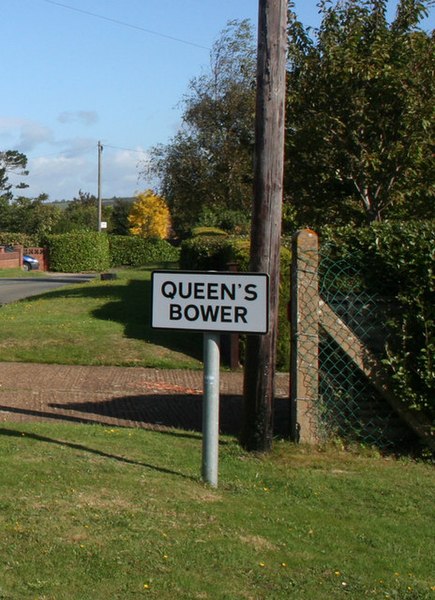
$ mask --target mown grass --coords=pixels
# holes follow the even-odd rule
[[[153,330],[150,325],[151,269],[141,270],[118,270],[116,280],[102,281],[98,278],[90,282],[73,285],[1,307],[0,314],[0,361],[11,361],[95,365],[139,366],[166,368],[200,368],[201,348],[201,336],[197,334]]]
[[[0,269],[0,278],[41,278],[47,275],[42,271],[37,270],[31,271],[22,271],[24,270],[19,268],[11,269]]]
[[[107,428],[100,426],[8,423],[0,428],[0,597],[4,600],[99,600],[149,597],[163,599],[286,599],[315,600],[379,598],[410,600],[434,598],[433,532],[435,489],[432,467],[428,464],[383,458],[375,454],[354,454],[336,449],[309,451],[280,441],[271,456],[254,456],[244,453],[232,438],[223,437],[220,446],[220,488],[212,490],[200,482],[201,438],[197,434],[175,430],[164,433],[124,428]]]

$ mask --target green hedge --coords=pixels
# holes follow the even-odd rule
[[[0,232],[0,245],[21,245],[24,247],[40,246],[40,242],[37,237],[22,233],[6,232]]]
[[[224,271],[229,269],[228,264],[235,263],[239,272],[249,272],[249,265],[250,243],[248,239],[237,237],[200,236],[184,241],[181,246],[180,268],[188,270],[211,270]],[[281,249],[280,280],[280,293],[276,368],[285,371],[289,369],[290,343],[290,332],[287,314],[287,308],[290,297],[290,277],[291,255],[290,250],[283,245]],[[243,356],[244,338],[240,343]]]
[[[107,234],[95,232],[73,232],[63,234],[51,235],[47,237],[47,242],[49,250],[50,264],[50,270],[60,272],[77,272],[100,271],[108,269],[110,265],[109,252],[109,243]]]
[[[135,267],[153,263],[178,262],[180,251],[165,240],[155,239],[143,239],[137,237],[109,235],[110,254],[111,266],[131,266]]]
[[[352,227],[338,228],[324,228],[320,237],[322,246],[332,258],[350,259],[358,270],[365,286],[377,294],[391,300],[387,323],[390,333],[386,341],[385,363],[390,370],[395,386],[395,392],[409,408],[426,411],[433,418],[435,414],[435,338],[434,334],[435,310],[434,260],[435,256],[435,221],[379,223],[358,230]]]
[[[192,229],[191,234],[192,237],[203,236],[227,236],[228,234],[227,232],[221,229],[216,227],[202,226],[197,226]]]

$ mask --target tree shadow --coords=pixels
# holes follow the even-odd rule
[[[201,395],[137,395],[117,397],[102,401],[90,402],[75,402],[63,404],[48,404],[52,408],[72,411],[76,414],[89,414],[98,415],[103,418],[111,417],[119,420],[157,427],[197,432],[202,432],[202,413],[203,399]],[[240,432],[243,416],[243,398],[239,395],[228,395],[222,394],[220,398],[219,425],[220,433],[224,435],[237,436]],[[288,399],[282,398],[276,398],[274,404],[274,435],[281,437],[288,437],[289,427],[290,409]]]
[[[202,359],[202,337],[200,333],[189,331],[187,336],[186,332],[174,330],[160,330],[151,328],[151,281],[130,280],[127,287],[123,285],[119,295],[115,300],[108,302],[102,307],[92,312],[93,316],[100,319],[121,322],[124,326],[125,335],[130,338],[140,339],[146,342],[165,347],[174,351],[183,353],[198,360]]]
[[[78,298],[101,299],[106,300],[106,304],[90,313],[97,319],[121,323],[124,327],[124,335],[131,339],[137,339],[152,344],[164,347],[173,351],[182,353],[200,361],[202,357],[202,337],[200,333],[189,331],[187,336],[186,332],[173,330],[158,330],[151,327],[151,281],[131,279],[128,284],[111,282],[111,285],[104,284],[83,287],[63,288],[28,298],[26,301],[30,303],[41,298],[48,299],[57,299],[62,298],[69,299]]]

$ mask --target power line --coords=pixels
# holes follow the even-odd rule
[[[165,34],[139,26],[102,15],[81,9],[53,0],[42,0],[47,3],[67,9],[89,16],[110,22],[119,25],[144,32],[153,35],[202,49],[209,50],[211,48],[186,40]]]
[[[104,147],[115,149],[128,151],[137,153],[142,154],[148,154],[148,152],[144,150],[136,150],[131,148],[121,147],[111,145],[107,144],[104,144]]]

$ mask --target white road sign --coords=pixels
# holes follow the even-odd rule
[[[251,273],[180,271],[153,271],[152,276],[152,327],[157,328],[250,333],[268,333],[268,275],[261,273]]]

